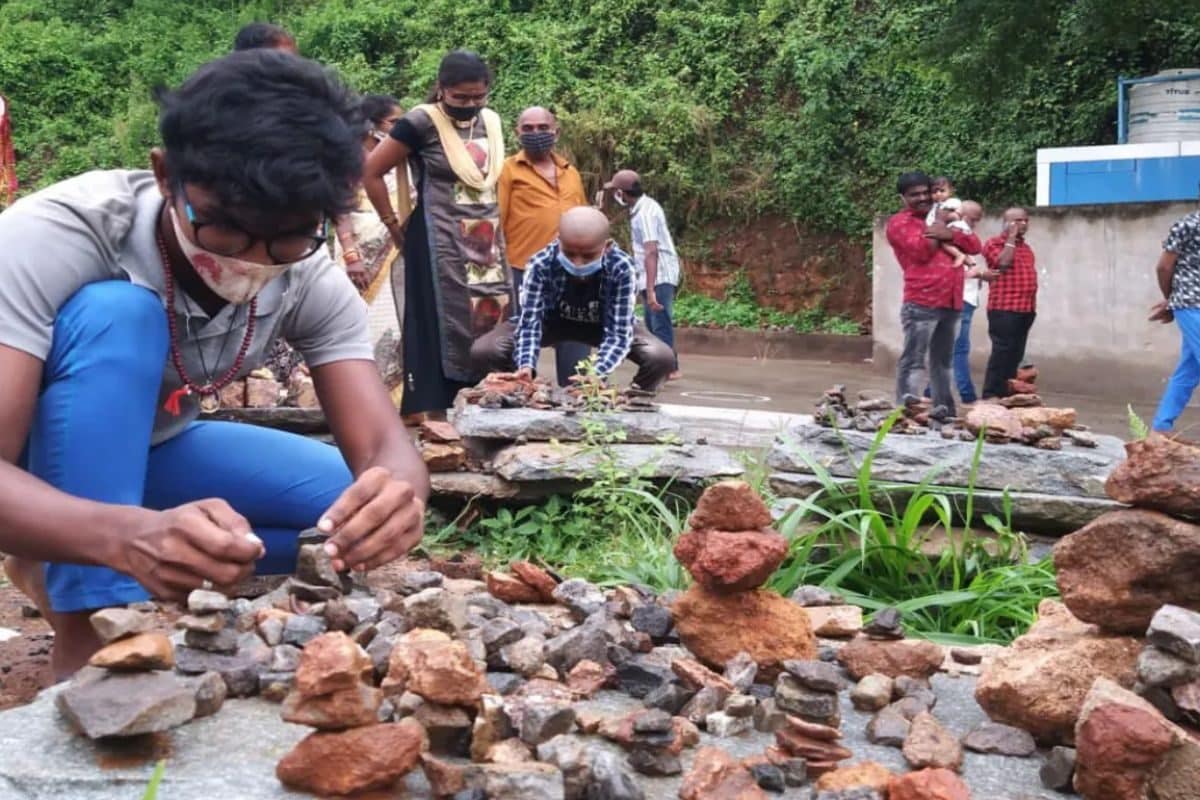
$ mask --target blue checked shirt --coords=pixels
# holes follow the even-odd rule
[[[604,254],[601,268],[599,294],[603,334],[597,355],[596,369],[600,375],[609,375],[627,356],[633,341],[636,269],[632,258],[613,243]],[[517,368],[535,368],[541,347],[543,320],[559,320],[558,309],[569,276],[558,264],[559,244],[556,240],[533,256],[527,264],[521,295],[521,310],[517,326],[514,359]]]

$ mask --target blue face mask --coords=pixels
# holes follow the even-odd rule
[[[576,265],[560,250],[558,256],[558,264],[570,275],[581,278],[590,276],[600,271],[603,260],[603,254],[598,259],[583,265]]]

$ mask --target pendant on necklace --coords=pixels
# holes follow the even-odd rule
[[[201,395],[198,403],[200,411],[206,414],[210,414],[220,410],[221,404],[219,394],[215,393],[207,393]]]

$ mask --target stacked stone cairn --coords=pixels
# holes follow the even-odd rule
[[[1003,400],[976,403],[968,409],[964,417],[936,417],[927,398],[909,397],[900,407],[902,411],[888,431],[893,434],[924,435],[935,429],[945,439],[974,442],[981,433],[990,444],[1023,444],[1040,449],[1061,450],[1065,441],[1077,447],[1094,448],[1098,446],[1096,439],[1082,426],[1078,425],[1074,408],[1046,408],[1035,395],[1015,395]],[[825,391],[816,404],[815,422],[826,427],[870,433],[878,432],[898,408],[883,392],[865,390],[859,392],[853,405],[847,399],[845,386],[840,384]]]
[[[135,609],[111,608],[96,612],[91,619],[93,628],[105,644],[57,697],[56,706],[73,728],[89,738],[130,737],[165,731],[188,722],[198,714],[197,695],[212,689],[201,690],[172,672],[175,662],[173,644],[166,635],[152,630],[154,621],[151,615]],[[209,714],[213,710],[210,704],[200,712]]]
[[[1060,540],[1053,551],[1061,602],[1043,601],[1036,624],[983,670],[975,697],[993,719],[1025,729],[1051,750],[1042,769],[1043,784],[1058,791],[1073,788],[1088,800],[1124,797],[1175,800],[1200,796],[1200,611],[1200,581],[1196,580],[1200,549],[1200,446],[1154,433],[1126,445],[1127,459],[1106,479],[1107,494],[1130,508],[1108,513]]]

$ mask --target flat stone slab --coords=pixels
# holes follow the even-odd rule
[[[650,445],[622,444],[606,446],[605,450],[612,453],[617,465],[623,470],[638,471],[650,478],[668,478],[687,483],[713,478],[736,477],[743,474],[744,469],[732,454],[718,447],[701,445]],[[504,448],[495,455],[492,465],[495,474],[508,481],[523,483],[562,480],[590,480],[595,478],[595,469],[605,460],[605,455],[596,449],[577,444],[532,443]]]
[[[1065,442],[1061,451],[1046,451],[1023,445],[984,444],[975,482],[976,488],[1077,497],[1105,498],[1104,482],[1116,464],[1125,459],[1124,444],[1116,437],[1097,435],[1098,448],[1085,448]],[[934,474],[933,483],[950,486],[968,486],[976,444],[945,439],[933,432],[923,435],[888,435],[874,455],[872,465],[873,479],[917,484]],[[769,452],[768,465],[777,472],[808,473],[814,471],[800,454],[805,453],[835,477],[855,478],[876,437],[872,434],[830,429],[813,423],[796,425],[779,436]]]
[[[503,499],[515,498],[521,496],[521,487],[495,475],[472,472],[430,472],[431,492],[434,495],[468,498],[479,496]]]
[[[126,800],[142,796],[159,758],[167,764],[158,796],[164,800],[211,800],[216,797],[243,800],[289,800],[303,796],[283,789],[273,772],[277,763],[309,730],[280,720],[280,706],[258,699],[229,700],[216,716],[200,719],[150,741],[143,749],[114,750],[70,733],[52,705],[57,689],[50,689],[29,705],[0,713],[0,798],[30,800]],[[976,798],[1052,800],[1061,796],[1042,788],[1038,777],[1040,757],[1023,759],[966,752],[962,775]],[[964,735],[987,719],[972,697],[976,680],[968,676],[954,678],[938,674],[932,681],[939,699],[934,714],[956,736]],[[869,715],[854,710],[845,689],[841,697],[843,744],[855,753],[845,764],[874,759],[896,772],[908,771],[899,749],[873,745],[864,738]],[[737,757],[760,755],[774,737],[754,731],[722,740],[702,733],[700,746],[719,746]],[[606,690],[593,700],[577,703],[575,708],[614,716],[642,708],[640,701]],[[657,778],[638,776],[647,800],[673,800],[683,777]],[[426,800],[431,794],[419,767],[403,779],[404,797]],[[617,747],[593,735],[585,739],[588,745],[621,753]],[[687,748],[682,755],[685,770],[691,767],[698,748]],[[804,790],[791,788],[779,798],[809,797]]]
[[[1031,532],[1061,534],[1077,530],[1103,514],[1126,507],[1105,498],[1073,496],[1009,491],[1008,496],[1011,503],[1012,523],[1014,528]],[[775,472],[769,478],[771,487],[777,496],[788,498],[805,498],[824,487],[820,480],[810,473]],[[991,489],[976,489],[974,493],[974,512],[976,516],[983,514],[995,514],[1003,518],[1005,492]],[[890,496],[899,498],[917,487],[913,483],[896,483],[880,486],[881,491],[872,498],[879,502]],[[954,507],[959,513],[965,515],[966,491],[963,487],[932,487],[932,491],[950,496]],[[840,482],[856,491],[853,481]]]
[[[681,440],[682,428],[678,422],[659,412],[567,413],[563,411],[520,408],[504,409],[488,409],[475,405],[465,405],[456,409],[451,420],[462,436],[470,438],[513,441],[521,437],[530,442],[565,441],[580,441],[587,438],[587,425],[604,425],[609,431],[623,431],[626,443],[655,443]]]

